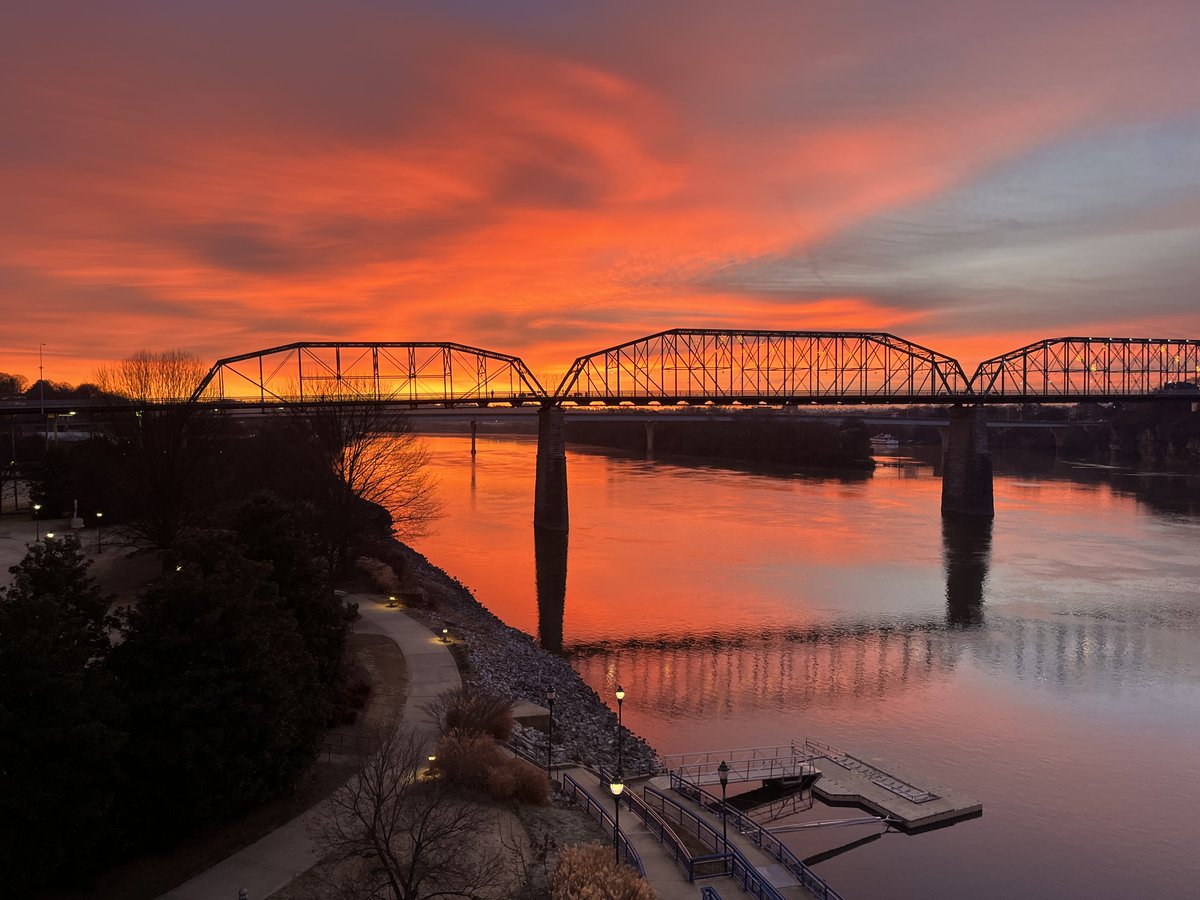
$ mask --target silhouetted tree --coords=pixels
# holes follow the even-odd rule
[[[29,380],[23,375],[0,372],[0,398],[20,397],[25,390]]]
[[[176,402],[188,399],[207,372],[207,368],[195,354],[179,349],[158,352],[141,350],[112,364],[98,367],[96,371],[96,386],[105,393],[120,396],[139,403]]]
[[[287,789],[313,758],[324,719],[320,704],[310,701],[317,688],[315,664],[269,576],[269,565],[244,558],[230,533],[210,532],[191,535],[180,547],[181,571],[170,573],[149,589],[135,608],[122,610],[121,640],[111,653],[111,666],[129,706],[130,735],[124,761],[131,783],[128,814],[132,830],[140,842],[158,843],[175,834],[250,807]]]
[[[32,886],[75,876],[92,867],[113,838],[112,815],[121,782],[117,760],[122,743],[119,706],[111,678],[103,663],[109,649],[105,601],[73,536],[33,545],[21,563],[11,568],[13,583],[0,591],[0,896],[22,896]]]
[[[344,601],[334,593],[327,564],[313,536],[301,527],[300,518],[292,507],[271,494],[259,493],[241,505],[233,516],[233,527],[249,559],[269,563],[272,577],[284,604],[295,617],[299,633],[307,650],[317,663],[319,680],[327,688],[334,688],[340,680],[350,613]]]
[[[277,464],[274,483],[282,494],[309,502],[317,515],[313,527],[322,536],[331,564],[337,569],[358,554],[362,547],[396,533],[405,536],[421,535],[440,513],[434,481],[427,471],[428,456],[422,443],[402,415],[367,404],[345,404],[328,400],[311,403],[264,433],[264,444],[274,445]]]

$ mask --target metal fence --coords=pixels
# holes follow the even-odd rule
[[[842,900],[841,896],[806,865],[774,835],[760,823],[725,804],[727,822],[761,849],[779,862],[807,889],[822,900]],[[703,789],[672,773],[671,778],[671,788],[678,793],[704,806],[721,805],[721,800]]]
[[[705,835],[709,843],[718,848],[726,845],[726,850],[715,855],[693,859],[693,865],[698,868],[706,865],[717,869],[701,877],[729,875],[748,893],[755,897],[767,900],[783,900],[782,896],[732,842],[725,845],[724,838],[708,823],[655,788],[648,786],[642,790],[647,802],[662,810],[664,815],[670,819],[688,823],[689,829],[694,828],[697,836]]]
[[[641,877],[645,878],[645,870],[639,854],[623,833],[616,830],[616,825],[612,814],[601,804],[568,773],[562,772],[563,791],[566,795],[582,805],[587,812],[611,835],[615,832],[619,851],[625,861],[635,868]]]

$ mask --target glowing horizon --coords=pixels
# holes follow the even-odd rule
[[[1007,5],[918,3],[766,4],[736,15],[721,4],[610,5],[584,10],[525,0],[498,7],[459,0],[401,12],[376,2],[118,4],[104,9],[70,0],[15,11],[1,41],[5,138],[0,144],[0,301],[8,315],[0,346],[0,370],[36,379],[40,343],[50,381],[90,382],[97,366],[142,350],[188,349],[205,361],[301,340],[453,341],[521,356],[540,380],[553,382],[577,356],[673,327],[889,332],[958,359],[964,367],[1039,339],[1069,334],[1200,338],[1200,182],[1199,12],[1188,3],[1159,0],[1136,12],[1117,2]]]

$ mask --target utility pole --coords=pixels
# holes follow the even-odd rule
[[[39,394],[41,415],[44,421],[45,427],[45,443],[48,451],[49,439],[49,421],[46,417],[44,399],[44,389],[45,385],[44,374],[44,349],[46,344],[43,342],[39,344]]]

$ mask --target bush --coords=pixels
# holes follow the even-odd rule
[[[460,785],[480,788],[488,785],[491,771],[504,765],[504,755],[493,739],[482,735],[469,735],[452,732],[442,739],[435,748],[436,760],[432,770],[449,781]]]
[[[655,900],[656,895],[650,884],[633,869],[624,865],[616,866],[612,848],[603,844],[592,843],[567,848],[562,851],[553,877],[551,893],[552,900],[638,900]]]
[[[545,772],[522,759],[514,757],[502,761],[500,765],[490,771],[487,777],[487,792],[492,799],[501,802],[525,803],[545,806],[549,801],[549,782]]]
[[[390,595],[394,595],[400,590],[400,581],[391,565],[378,559],[367,557],[361,557],[356,560],[355,565],[357,569],[367,575],[376,589],[381,592]]]
[[[506,740],[511,737],[513,726],[512,702],[508,699],[469,684],[444,693],[424,708],[444,736],[453,733],[465,736],[486,734],[498,740]]]

